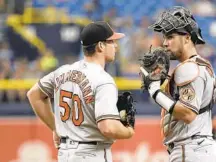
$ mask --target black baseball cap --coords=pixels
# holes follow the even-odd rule
[[[117,33],[113,31],[113,30],[107,22],[101,21],[96,21],[98,22],[93,22],[84,27],[81,33],[81,43],[83,46],[87,46],[92,45],[100,41],[111,40],[116,40],[124,37],[126,35],[122,33]]]

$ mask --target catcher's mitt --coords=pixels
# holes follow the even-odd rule
[[[134,101],[133,100],[132,94],[129,92],[124,92],[124,93],[118,96],[117,107],[120,114],[120,120],[124,126],[130,126],[134,128],[135,122],[135,116],[136,110],[134,106],[133,105]]]
[[[139,59],[141,63],[140,66],[145,69],[148,73],[149,75],[146,77],[140,73],[143,81],[142,86],[143,89],[148,89],[149,84],[153,81],[156,81],[161,80],[161,86],[168,76],[169,69],[170,65],[170,60],[169,56],[163,47],[159,47],[152,50],[150,46],[150,51],[147,53],[146,53]]]

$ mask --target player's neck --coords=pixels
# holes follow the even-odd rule
[[[184,50],[181,58],[180,59],[181,63],[182,62],[190,58],[195,55],[197,55],[197,52],[195,47],[194,46],[189,48],[188,48]]]
[[[92,63],[100,65],[104,70],[105,66],[105,61],[102,57],[98,57],[95,55],[93,56],[85,56],[84,59],[86,62]]]

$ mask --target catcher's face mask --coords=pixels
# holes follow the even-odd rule
[[[159,16],[155,23],[148,27],[150,28],[157,32],[161,32],[168,33],[172,32],[181,33],[188,33],[191,35],[193,43],[196,44],[204,44],[205,42],[202,37],[201,33],[201,29],[199,27],[190,11],[185,8],[180,6],[176,6],[169,10],[165,11],[160,15]]]

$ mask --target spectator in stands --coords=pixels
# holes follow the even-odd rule
[[[51,49],[48,49],[47,51],[43,53],[41,58],[40,61],[41,70],[45,73],[43,74],[46,74],[55,69],[58,65],[58,61],[53,52]]]
[[[43,72],[41,68],[41,66],[40,59],[37,59],[37,60],[30,62],[29,63],[28,67],[28,71],[26,71],[26,73],[24,77],[26,78],[24,79],[37,79],[43,76]]]
[[[50,5],[44,10],[42,10],[42,16],[43,14],[42,18],[43,16],[44,20],[45,18],[47,23],[52,23],[50,24],[55,23],[59,20],[57,20],[58,14],[58,12],[56,8],[54,7],[56,6]]]
[[[13,58],[13,53],[11,49],[9,47],[8,43],[6,41],[2,41],[0,44],[0,59],[6,60],[5,59],[10,61],[10,65],[11,65]]]
[[[193,14],[196,15],[206,17],[212,17],[216,16],[216,7],[215,2],[214,2],[210,0],[200,0],[196,2],[191,4],[191,9]]]
[[[116,23],[116,19],[118,18],[117,13],[117,9],[114,7],[110,8],[106,13],[105,12],[103,17],[104,21],[105,21],[109,23],[110,24],[115,27],[119,26],[119,23]]]
[[[0,62],[0,79],[2,80],[11,79],[13,74],[13,72],[10,62],[10,60],[6,59],[2,59],[1,57]],[[3,102],[11,101],[15,101],[15,97],[16,99],[15,95],[14,90],[3,90],[5,91],[0,91],[0,100]]]
[[[109,23],[114,29],[118,30],[122,28],[123,26],[124,28],[125,23],[128,22],[127,18],[129,18],[129,21],[131,21],[130,19],[132,18],[128,17],[126,17],[120,16],[118,15],[117,8],[115,7],[113,7],[111,8],[104,13],[103,20]]]
[[[209,44],[204,45],[206,46],[199,46],[195,47],[198,49],[196,50],[200,52],[199,53],[202,57],[206,59],[212,63],[213,68],[216,70],[215,67],[216,69],[216,65],[215,62],[216,64],[215,60],[216,62],[215,48]]]
[[[147,27],[149,26],[150,22],[149,23],[149,18],[145,16],[143,16],[138,24],[139,25],[135,27],[131,24],[136,24],[132,21],[125,21],[128,22],[122,26],[127,26],[122,28],[125,30],[122,32],[127,33],[127,34],[125,38],[121,41],[123,45],[121,47],[121,52],[124,60],[122,66],[124,67],[121,69],[125,70],[124,73],[127,76],[137,76],[137,70],[138,72],[140,66],[138,61],[141,55],[149,50],[150,45],[157,46],[161,45],[161,42],[160,37],[156,36],[158,35],[152,35],[154,36],[149,35],[149,31]],[[132,20],[128,18],[127,18],[126,20]],[[127,30],[127,29],[131,29],[132,30]]]
[[[189,5],[194,2],[193,1],[193,0],[175,0],[175,5],[180,6]]]
[[[120,44],[120,52],[122,71],[123,75],[128,76],[132,75],[137,74],[137,69],[134,69],[134,65],[139,65],[137,64],[138,58],[135,52],[136,37],[135,39],[134,34],[134,33],[136,30],[132,16],[122,17],[122,21],[119,27],[121,32],[126,33],[126,36],[119,42]]]
[[[8,43],[6,41],[2,41],[0,44],[0,79],[4,80],[6,79],[10,79],[12,77],[13,73],[13,53],[10,49]],[[11,101],[15,100],[14,90],[4,90],[4,91],[0,91],[0,101],[4,102]]]
[[[25,76],[29,69],[28,66],[28,62],[26,58],[21,58],[15,61],[15,67],[14,72],[12,78],[13,79],[17,80],[21,79],[25,79]],[[21,102],[26,101],[26,90],[24,89],[18,89],[20,90],[16,90],[14,93],[16,98],[15,99],[16,101]]]
[[[86,15],[90,20],[97,21],[102,20],[103,10],[103,8],[100,2],[100,0],[93,0],[90,2],[88,2],[84,4],[84,9],[86,13]]]
[[[120,50],[119,45],[120,47],[119,42],[118,43],[117,41],[118,45],[116,52],[116,56],[115,54],[116,59],[112,62],[109,63],[105,65],[105,71],[112,75],[113,76],[117,77],[121,77],[122,76],[122,72],[121,59]]]
[[[25,79],[29,79],[31,76],[29,74],[36,77],[34,79],[38,79],[37,77],[38,72],[42,71],[40,69],[36,69],[32,70],[32,68],[29,68],[29,63],[26,58],[21,58],[14,61],[14,68],[10,65],[10,61],[6,59],[2,60],[0,60],[0,70],[1,68],[0,75],[0,79],[11,79],[16,80]],[[0,101],[5,102],[22,102],[26,101],[26,90],[24,89],[20,89],[18,90],[14,89],[12,90],[8,90],[0,91]]]

